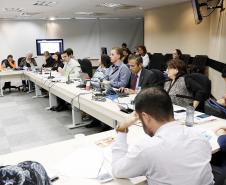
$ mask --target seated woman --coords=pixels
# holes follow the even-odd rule
[[[63,62],[62,61],[61,54],[59,52],[55,52],[52,57],[55,61],[55,62],[52,68],[53,71],[58,71],[58,67],[59,67],[63,68],[64,66]]]
[[[183,61],[178,59],[173,59],[169,61],[167,65],[167,73],[169,80],[170,81],[165,82],[164,87],[164,88],[169,94],[171,98],[173,104],[174,104],[185,107],[190,105],[192,104],[192,100],[185,98],[177,97],[177,95],[181,95],[189,97],[192,97],[191,93],[188,91],[186,86],[184,76],[186,73],[186,69],[185,65]]]
[[[173,59],[178,59],[182,60],[182,53],[180,49],[175,49],[175,52],[173,54]]]
[[[16,67],[16,62],[14,60],[12,55],[11,54],[7,56],[7,59],[3,60],[2,62],[2,66],[3,70],[5,68],[11,69],[15,69]],[[5,83],[2,89],[5,90],[7,88],[11,89],[12,88],[18,88],[15,86],[11,86],[11,82],[5,82]]]
[[[55,61],[52,57],[51,54],[47,51],[44,52],[44,57],[45,63],[41,66],[46,68],[53,67],[54,63],[55,65]]]
[[[100,62],[100,66],[99,66],[91,79],[91,82],[92,86],[96,87],[100,87],[100,82],[103,81],[104,77],[105,79],[106,72],[110,66],[111,65],[111,61],[109,56],[105,54],[102,54],[101,57]]]

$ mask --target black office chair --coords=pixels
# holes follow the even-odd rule
[[[169,53],[165,54],[164,58],[165,56],[165,61],[166,63],[172,59],[173,57],[173,55]]]
[[[78,59],[78,61],[81,67],[82,72],[87,73],[91,79],[93,75],[92,66],[92,64],[90,60],[86,58],[84,59]]]
[[[11,85],[11,82],[5,82],[3,87],[1,88],[4,90],[9,89],[9,91],[10,93],[12,88],[19,90],[17,91],[20,91],[20,87],[14,86]],[[7,59],[4,59],[1,63],[1,65],[4,65],[7,69],[8,67],[12,68],[9,64]]]
[[[208,60],[208,56],[204,55],[196,55],[193,60],[191,65],[191,69],[190,73],[199,73],[204,74],[205,72],[205,68]]]
[[[151,60],[148,66],[148,69],[157,69],[161,71],[165,71],[166,69],[166,63],[164,55],[161,54],[163,53],[154,53],[151,58]]]
[[[211,97],[211,82],[207,76],[203,74],[197,73],[193,73],[191,74],[185,75],[184,80],[185,78],[185,83],[188,90],[188,91],[192,93],[192,97],[189,97],[181,95],[176,95],[177,97],[195,100],[200,102],[198,106],[196,108],[197,111],[204,112],[204,105],[205,101]]]
[[[157,69],[149,69],[155,74],[156,78],[157,80],[158,78],[156,85],[157,86],[162,87],[163,89],[164,85],[164,84],[166,80],[166,79],[162,71],[161,71]]]

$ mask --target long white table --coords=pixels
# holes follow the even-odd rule
[[[113,127],[119,122],[120,122],[130,115],[124,113],[120,111],[116,103],[112,102],[110,99],[105,102],[97,102],[92,99],[92,94],[87,91],[82,90],[77,88],[75,84],[68,85],[64,83],[54,83],[49,80],[44,76],[36,74],[29,72],[23,72],[27,79],[33,81],[36,85],[45,89],[49,91],[50,97],[50,105],[53,104],[55,96],[58,96],[68,102],[72,104],[72,107],[76,107],[99,119],[105,123]],[[58,163],[64,159],[70,154],[77,151],[81,147],[81,140],[86,142],[93,143],[98,140],[108,137],[115,137],[115,132],[113,131],[106,132],[84,137],[85,138],[80,139],[80,145],[76,144],[76,139],[73,139],[32,149],[28,150],[0,156],[0,163],[7,164],[15,164],[22,161],[27,160],[33,160],[37,161],[41,163],[48,169],[54,169],[57,163]],[[85,184],[87,185],[92,184],[101,184],[95,179],[91,179],[75,177],[66,177],[65,175],[59,174],[60,178],[55,184],[62,184],[66,185],[79,184]],[[199,127],[205,130],[214,130],[218,127],[225,126],[226,124],[226,120],[216,118],[216,120],[198,124],[193,125]],[[139,137],[143,137],[145,135],[141,127],[132,126],[129,132],[129,143],[135,140]],[[212,152],[214,153],[219,150],[219,146],[216,139],[211,139],[210,143],[212,147]],[[130,180],[120,180],[118,179],[108,183],[109,184],[131,184]],[[88,93],[90,94],[84,94],[79,97],[75,97],[81,93]],[[180,109],[180,107],[174,106],[175,109]],[[119,101],[125,101],[125,99],[119,99]],[[127,102],[130,101],[128,97]],[[92,157],[92,154],[89,155]]]

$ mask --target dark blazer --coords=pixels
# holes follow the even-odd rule
[[[46,63],[41,66],[43,67],[47,67],[45,68],[52,67],[53,67],[55,63],[55,60],[50,56],[46,61]]]
[[[150,87],[155,86],[160,86],[160,84],[163,84],[159,81],[161,80],[156,73],[151,70],[148,70],[143,68],[141,72],[139,80],[139,85],[137,85],[141,87],[141,89]],[[132,74],[130,78],[130,79],[129,83],[128,88],[131,88],[132,86],[132,79],[134,78],[134,74]]]
[[[58,71],[58,67],[61,67],[63,70],[64,65],[62,61],[60,60],[57,61],[56,60],[52,68],[53,71]]]

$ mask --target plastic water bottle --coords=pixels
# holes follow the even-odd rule
[[[195,111],[194,107],[190,106],[189,105],[186,109],[186,116],[185,125],[189,127],[192,127],[194,123],[194,111]]]

